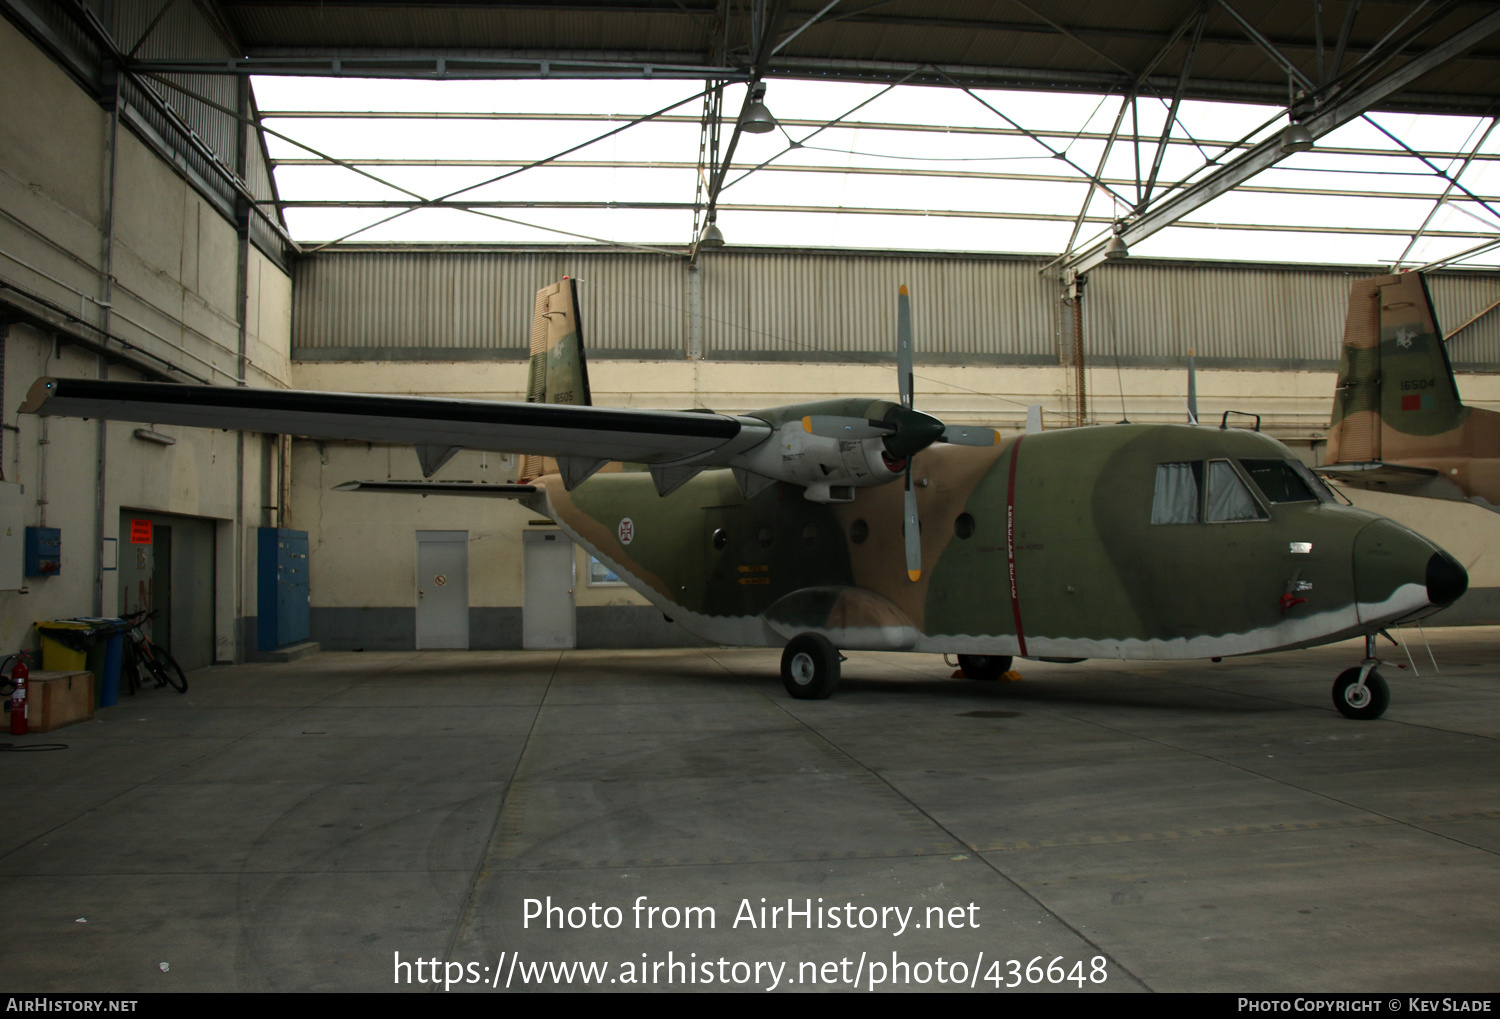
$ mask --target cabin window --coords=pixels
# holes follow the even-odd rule
[[[1246,460],[1240,462],[1267,500],[1273,504],[1295,502],[1314,501],[1316,496],[1291,463],[1283,460]]]
[[[968,539],[973,535],[975,528],[975,522],[973,516],[966,512],[960,514],[955,521],[955,533],[958,538],[963,539]]]
[[[1228,460],[1214,460],[1208,464],[1207,504],[1206,519],[1210,522],[1228,522],[1262,520],[1268,517]]]
[[[716,529],[712,535],[712,544],[715,550],[722,550],[728,545],[728,534],[722,529]]]
[[[757,542],[762,549],[770,548],[773,542],[773,534],[769,526],[763,526],[759,531],[757,537]]]
[[[855,544],[861,544],[868,538],[869,532],[869,528],[867,523],[863,518],[852,521],[849,531],[849,536],[851,541]]]
[[[1200,493],[1202,470],[1201,462],[1159,464],[1157,468],[1151,524],[1170,524],[1195,523],[1199,521]]]

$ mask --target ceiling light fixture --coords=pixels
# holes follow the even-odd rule
[[[741,129],[746,132],[756,134],[770,133],[779,126],[775,118],[764,105],[765,85],[761,83],[754,86],[750,96],[750,103],[746,106],[741,122]]]
[[[1304,125],[1300,123],[1292,122],[1281,133],[1280,151],[1284,155],[1311,149],[1314,145],[1314,141],[1310,133]]]

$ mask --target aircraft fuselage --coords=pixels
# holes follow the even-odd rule
[[[542,478],[546,511],[575,539],[689,631],[721,643],[779,646],[798,633],[820,633],[843,649],[935,651],[1030,657],[1161,659],[1219,657],[1314,645],[1365,633],[1454,600],[1467,584],[1461,567],[1430,541],[1379,516],[1338,504],[1281,443],[1259,433],[1198,427],[1123,425],[1028,434],[991,448],[932,445],[913,460],[921,523],[922,570],[918,581],[908,579],[903,549],[900,484],[857,489],[851,502],[822,504],[805,499],[799,486],[779,484],[747,499],[729,470],[705,472],[665,498],[639,470],[599,474],[568,493],[555,475]]]

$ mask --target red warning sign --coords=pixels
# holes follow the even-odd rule
[[[131,519],[130,524],[130,543],[135,544],[152,544],[152,524],[151,520]]]

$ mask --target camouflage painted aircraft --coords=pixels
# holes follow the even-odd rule
[[[574,290],[568,281],[538,294],[528,403],[519,403],[43,378],[32,387],[24,411],[413,444],[428,477],[460,447],[532,454],[535,476],[505,487],[427,481],[352,483],[351,488],[511,496],[544,515],[688,631],[720,644],[784,646],[781,677],[794,698],[827,698],[839,684],[841,649],[955,653],[967,677],[994,680],[1018,657],[1047,660],[1215,658],[1303,647],[1364,635],[1367,656],[1334,683],[1334,703],[1349,718],[1378,718],[1389,702],[1389,689],[1375,668],[1374,636],[1385,626],[1451,605],[1468,587],[1465,569],[1430,541],[1388,520],[1340,504],[1287,447],[1258,431],[1177,425],[1089,427],[1002,437],[992,429],[951,427],[913,407],[909,300],[903,287],[898,306],[899,400],[831,400],[733,415],[591,407]]]
[[[1318,471],[1331,480],[1366,488],[1472,502],[1500,513],[1500,414],[1463,405],[1423,277],[1416,272],[1357,280],[1351,291],[1325,466]]]

